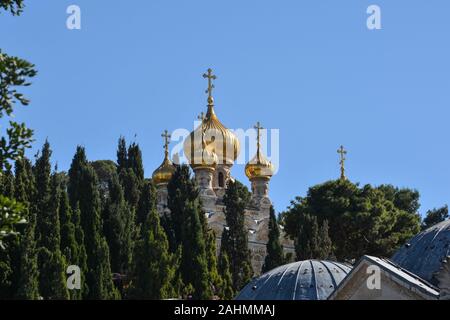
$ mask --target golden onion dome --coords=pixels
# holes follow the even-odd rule
[[[213,152],[212,152],[208,147],[204,149],[199,149],[195,150],[194,155],[191,162],[191,167],[194,169],[202,167],[203,168],[207,168],[214,169],[216,165],[218,160],[217,155]]]
[[[257,151],[255,157],[249,161],[246,165],[245,170],[246,176],[251,180],[257,178],[264,178],[269,179],[273,176],[274,172],[274,167],[272,163],[261,153],[260,148],[261,150],[260,137],[260,130],[263,129],[258,122],[255,128],[257,131]]]
[[[152,179],[155,185],[156,185],[169,182],[176,169],[176,168],[172,162],[169,158],[168,145],[170,136],[166,130],[162,135],[165,139],[165,146],[164,144],[165,152],[165,156],[163,161],[161,165],[154,171],[152,175]]]
[[[195,155],[200,153],[203,149],[202,136],[202,129],[203,127],[205,141],[208,149],[217,156],[217,164],[223,164],[232,165],[239,155],[240,149],[240,144],[237,136],[223,125],[219,120],[214,111],[213,100],[212,97],[208,99],[208,110],[205,118],[202,122],[184,141],[184,152],[191,165],[197,165]]]
[[[274,167],[272,163],[259,152],[258,151],[254,158],[247,163],[245,169],[246,176],[251,180],[255,178],[265,178],[270,179],[274,173]]]
[[[156,185],[169,182],[176,169],[172,162],[167,158],[165,158],[162,164],[153,172],[152,179],[155,185]]]

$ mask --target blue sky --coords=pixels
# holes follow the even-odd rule
[[[194,119],[205,107],[205,80],[200,76],[210,66],[218,76],[215,93],[216,111],[222,122],[230,128],[248,128],[259,120],[266,128],[280,128],[280,170],[272,179],[270,194],[278,211],[284,210],[295,195],[304,195],[309,186],[339,177],[337,148],[342,144],[348,149],[347,174],[352,181],[372,184],[391,183],[400,187],[417,188],[421,194],[422,212],[450,202],[450,157],[448,123],[450,116],[450,60],[449,19],[450,1],[314,0],[307,1],[289,0],[276,1],[258,0],[127,1],[119,5],[117,1],[93,0],[28,0],[26,10],[20,18],[0,13],[0,46],[4,52],[25,58],[36,64],[39,74],[26,92],[32,103],[16,112],[16,118],[35,129],[35,148],[28,153],[31,157],[48,137],[54,151],[53,158],[61,170],[67,170],[77,144],[85,145],[89,159],[115,159],[117,139],[122,134],[131,142],[135,136],[143,151],[146,176],[150,175],[162,160],[161,131],[165,129],[192,128]],[[80,5],[82,15],[82,30],[66,29],[66,8],[72,4]],[[382,30],[368,30],[366,9],[372,3],[381,7]],[[233,175],[248,184],[242,164],[233,167]]]

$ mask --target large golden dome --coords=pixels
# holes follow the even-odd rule
[[[232,165],[239,155],[240,149],[239,141],[235,134],[225,127],[218,119],[214,111],[214,100],[211,94],[214,87],[212,84],[212,80],[217,78],[212,74],[212,70],[208,68],[208,74],[204,74],[203,76],[208,79],[208,88],[206,91],[208,94],[208,108],[206,116],[202,121],[202,124],[197,127],[184,141],[184,152],[191,165],[197,165],[195,158],[195,154],[199,154],[199,149],[203,151],[202,128],[204,131],[204,136],[206,145],[206,149],[216,154],[217,158],[217,164],[223,164]]]
[[[152,175],[152,179],[155,185],[161,184],[164,183],[168,183],[172,177],[173,173],[175,172],[176,168],[173,164],[169,158],[168,145],[170,136],[166,130],[162,135],[165,139],[165,146],[164,144],[165,152],[165,156],[163,161],[161,165],[154,171]]]

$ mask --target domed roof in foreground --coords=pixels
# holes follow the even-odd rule
[[[438,271],[441,266],[444,259],[450,255],[450,220],[446,220],[427,229],[418,234],[396,252],[393,256],[391,260],[403,268],[434,284],[433,274]]]
[[[252,280],[239,294],[236,298],[238,300],[326,300],[328,297],[351,270],[350,266],[340,263],[322,260],[305,260],[284,265],[274,269]]]

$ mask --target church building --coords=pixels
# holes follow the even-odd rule
[[[184,141],[184,153],[194,173],[204,210],[207,217],[209,227],[214,230],[217,237],[217,245],[220,246],[221,234],[226,226],[223,199],[229,181],[235,181],[230,171],[240,152],[240,142],[236,135],[222,124],[215,112],[214,98],[212,94],[214,87],[213,82],[216,78],[210,69],[202,76],[208,80],[207,99],[207,110],[206,115],[202,112],[198,119],[202,122]],[[255,274],[260,273],[266,254],[266,245],[268,241],[268,230],[270,210],[272,203],[269,196],[269,183],[274,173],[274,166],[262,152],[260,140],[262,127],[258,122],[255,128],[257,132],[257,150],[255,156],[245,165],[245,173],[251,184],[251,200],[245,211],[245,224],[248,231],[248,244],[252,257],[252,264]],[[167,205],[167,185],[176,169],[169,157],[168,143],[170,137],[166,131],[163,135],[165,139],[165,154],[163,162],[154,172],[152,178],[157,188],[158,210],[160,214],[170,214]],[[285,251],[295,255],[294,243],[285,237],[282,231],[280,239]]]

